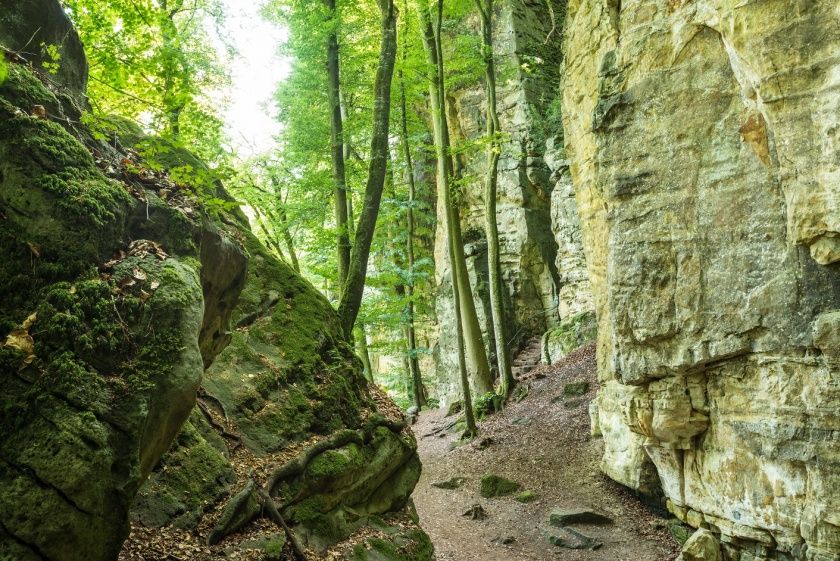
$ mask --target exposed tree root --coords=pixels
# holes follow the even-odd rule
[[[217,404],[226,422],[230,422],[230,419],[226,409],[222,401],[217,398],[211,394],[202,386],[200,386],[197,392],[197,396],[200,398],[210,400]]]
[[[203,402],[201,397],[199,397],[196,402],[205,417],[213,428],[224,438],[230,439],[234,441],[233,445],[231,446],[230,451],[233,452],[242,445],[242,441],[240,435],[229,432],[229,431],[213,417],[212,413],[206,403]]]
[[[263,489],[259,489],[257,493],[264,511],[267,512],[269,518],[283,529],[292,548],[296,561],[309,561],[302,546],[297,537],[287,524],[277,508],[272,498]]]

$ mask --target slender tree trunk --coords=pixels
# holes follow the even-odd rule
[[[441,33],[443,0],[435,0],[436,8],[436,16],[434,25],[432,21],[431,8],[427,5],[419,7],[422,27],[423,42],[429,64],[430,80],[430,95],[437,160],[437,181],[438,189],[443,191],[443,199],[445,207],[447,238],[451,268],[453,300],[459,368],[466,422],[465,436],[472,436],[478,434],[473,410],[468,372],[466,363],[465,342],[461,310],[462,300],[459,288],[456,248],[461,244],[459,228],[455,228],[457,216],[453,211],[453,200],[450,184],[452,163],[449,153],[449,137],[445,109],[445,83],[441,44]]]
[[[499,238],[496,217],[498,170],[501,148],[499,136],[500,126],[498,115],[493,38],[493,0],[475,0],[481,18],[482,50],[485,67],[485,89],[487,105],[487,166],[484,191],[485,205],[485,224],[488,247],[488,262],[491,308],[498,369],[500,377],[500,393],[507,398],[516,384],[511,371],[509,350],[507,343],[503,297],[504,286],[501,277]]]
[[[453,174],[453,164],[450,152],[451,144],[446,113],[446,96],[443,82],[436,102],[440,107],[445,156],[443,160],[447,175],[447,190],[439,200],[446,207],[448,220],[447,225],[454,256],[450,261],[453,284],[457,287],[460,298],[460,314],[464,338],[465,350],[473,389],[480,395],[493,391],[493,380],[488,361],[480,324],[476,310],[465,257],[460,215],[454,193],[450,187]],[[442,50],[438,50],[434,64],[439,65],[437,73],[444,82]],[[431,34],[434,41],[436,30],[434,26],[427,29]]]
[[[300,266],[294,241],[289,228],[286,210],[281,206],[278,211],[281,232],[290,258],[290,263],[292,267],[296,272],[300,273]]]
[[[374,383],[371,359],[366,335],[366,327],[362,322],[354,328],[355,337],[355,341],[358,353],[362,361],[364,369],[364,376],[370,383]]]
[[[344,137],[340,87],[340,57],[337,33],[337,19],[336,0],[324,0],[332,18],[329,24],[331,28],[327,40],[328,93],[330,109],[331,135],[331,147],[334,189],[334,208],[337,231],[338,285],[341,292],[346,281],[350,265],[351,251],[350,237],[348,227],[347,202],[347,191]]]
[[[390,120],[390,106],[391,90],[397,47],[397,34],[396,29],[397,11],[392,0],[378,0],[382,16],[382,35],[379,62],[376,75],[375,88],[373,126],[368,175],[363,205],[355,235],[349,271],[342,293],[339,308],[339,316],[345,334],[349,339],[360,308],[365,284],[369,255],[379,210],[387,169],[389,148],[388,143]]]
[[[407,107],[404,78],[402,68],[398,73],[400,90],[401,130],[403,153],[406,165],[406,176],[408,187],[408,200],[407,219],[408,223],[407,242],[408,280],[406,288],[407,294],[407,304],[406,308],[407,322],[406,336],[408,345],[409,366],[414,386],[414,403],[418,410],[427,405],[425,387],[424,389],[417,353],[414,298],[415,288],[414,283],[415,253],[414,248],[415,226],[414,208],[416,195],[416,188],[413,161],[409,139],[407,113]],[[407,39],[407,12],[403,35],[403,62],[407,58],[405,46]]]

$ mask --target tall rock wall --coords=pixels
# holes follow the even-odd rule
[[[497,3],[494,39],[499,77],[499,116],[504,139],[499,167],[497,213],[503,281],[507,289],[505,303],[509,319],[506,331],[514,349],[559,323],[561,319],[587,309],[587,290],[578,290],[578,284],[586,282],[585,264],[579,242],[579,229],[562,149],[556,150],[551,120],[559,113],[558,94],[564,1],[509,0]],[[459,175],[465,179],[460,202],[467,261],[479,319],[489,341],[490,310],[484,218],[483,180],[487,162],[482,146],[460,154],[456,159]],[[479,82],[472,87],[455,91],[449,99],[448,114],[452,140],[460,146],[481,139],[486,129],[485,91]],[[439,203],[436,248],[436,278],[438,286],[436,310],[441,333],[454,333],[450,276],[443,208]],[[456,340],[444,335],[439,339],[438,366],[443,401],[458,394]],[[555,184],[561,187],[555,197]]]
[[[565,133],[599,323],[598,359],[602,387],[596,419],[605,439],[604,471],[616,480],[643,491],[663,490],[673,512],[693,525],[709,527],[721,537],[727,560],[787,559],[823,561],[840,559],[840,209],[840,94],[840,9],[836,3],[810,0],[631,0],[571,0],[567,17],[563,101]]]

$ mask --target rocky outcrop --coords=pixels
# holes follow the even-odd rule
[[[567,17],[565,79],[563,94],[565,134],[598,316],[598,360],[602,383],[597,420],[605,442],[603,469],[611,478],[647,492],[661,487],[673,512],[691,525],[710,529],[721,538],[724,559],[787,559],[825,561],[840,557],[840,439],[837,340],[840,297],[838,184],[838,59],[840,14],[833,3],[705,0],[615,2],[608,0],[571,0]]]
[[[0,552],[17,560],[91,560],[115,558],[128,531],[128,509],[137,490],[174,439],[192,409],[204,365],[199,340],[206,317],[214,316],[216,325],[225,325],[234,301],[218,301],[205,311],[205,291],[212,302],[214,291],[200,274],[197,239],[215,238],[219,245],[230,244],[197,215],[190,217],[162,202],[151,192],[134,191],[102,174],[88,148],[60,125],[32,111],[34,105],[62,107],[53,90],[22,64],[12,64],[0,89],[0,247],[2,254],[0,320],[5,337],[0,359],[4,380],[0,411],[4,440],[0,455]],[[235,277],[244,278],[245,257],[238,248],[216,254],[216,266],[228,269],[234,278],[226,289],[238,293]]]
[[[165,144],[163,167],[186,166],[198,171],[204,166],[192,154],[163,140],[146,138],[138,127],[113,117],[96,124],[97,136],[71,117],[83,102],[84,74],[46,76],[13,52],[22,49],[12,38],[33,35],[10,27],[41,21],[19,17],[17,8],[2,16],[1,42],[10,49],[0,77],[0,258],[0,371],[4,379],[0,400],[0,558],[18,561],[112,561],[118,557],[132,521],[140,533],[164,527],[189,530],[213,543],[225,537],[225,546],[214,551],[188,547],[201,561],[234,549],[262,549],[267,558],[279,557],[288,537],[278,525],[256,520],[275,506],[303,546],[319,551],[337,547],[335,558],[429,560],[434,553],[411,508],[410,495],[421,470],[412,434],[392,402],[367,384],[330,304],[307,282],[270,254],[251,233],[241,211],[202,209],[201,194],[230,199],[217,180],[187,188],[174,182],[142,156],[149,144]],[[38,31],[47,38],[60,33],[68,41],[61,57],[68,70],[87,68],[77,40],[56,1],[23,2],[57,27]],[[349,545],[345,538],[358,531],[363,533]],[[183,542],[171,543],[181,559]],[[94,139],[107,130],[107,144]],[[230,536],[247,528],[249,536]]]

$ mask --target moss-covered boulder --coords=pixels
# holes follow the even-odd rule
[[[0,423],[4,437],[0,459],[0,551],[10,559],[86,560],[114,560],[128,531],[128,512],[135,494],[190,415],[205,362],[199,342],[207,325],[222,326],[233,305],[220,303],[213,289],[206,291],[215,307],[206,315],[199,245],[188,240],[216,239],[219,246],[234,247],[200,218],[190,218],[168,205],[145,204],[152,194],[130,193],[126,186],[105,176],[82,139],[58,123],[31,114],[33,105],[62,107],[56,89],[26,66],[11,64],[0,91],[0,291],[5,296],[0,301],[0,372],[4,381],[0,401]],[[244,257],[240,249],[238,259],[225,260],[235,253],[215,252],[220,267],[239,270],[238,277],[244,278]],[[235,280],[222,293],[238,292]],[[168,235],[179,227],[178,244]]]
[[[542,362],[546,364],[552,364],[561,360],[573,350],[595,340],[597,335],[597,322],[594,311],[587,311],[565,319],[555,328],[545,333],[542,340]]]

